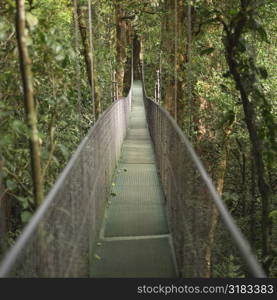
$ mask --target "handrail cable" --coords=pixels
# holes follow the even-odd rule
[[[36,211],[16,241],[14,245],[8,253],[4,257],[0,266],[0,277],[6,277],[12,268],[14,264],[21,252],[30,240],[31,240],[32,236],[47,212],[67,177],[81,153],[85,148],[89,138],[94,130],[95,130],[109,112],[121,101],[125,101],[125,99],[130,97],[132,90],[132,85],[127,98],[122,98],[118,101],[112,103],[105,111],[96,122],[90,129],[79,145],[77,149],[60,175],[50,191],[47,195],[45,199],[40,206]]]
[[[148,97],[147,98],[144,82],[144,75],[142,79],[143,85],[143,90],[145,99],[155,105],[170,122],[180,138],[181,141],[187,149],[195,165],[207,187],[212,199],[218,210],[223,221],[240,253],[240,254],[244,261],[250,272],[254,277],[258,277],[263,278],[267,276],[264,271],[254,255],[249,243],[243,235],[228,210],[222,199],[216,190],[211,178],[206,171],[200,159],[196,153],[193,147],[181,129],[177,124],[173,117],[160,105]],[[143,70],[141,74],[144,74]]]

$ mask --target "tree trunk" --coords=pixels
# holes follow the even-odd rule
[[[265,178],[265,168],[263,160],[262,147],[262,143],[258,133],[257,127],[255,119],[255,112],[252,104],[249,100],[248,96],[243,85],[243,81],[239,72],[237,63],[234,57],[234,48],[233,41],[229,39],[226,50],[226,56],[230,71],[236,83],[240,93],[245,117],[245,120],[250,138],[250,141],[252,145],[253,153],[257,172],[259,192],[260,192],[262,199],[262,255],[263,257],[267,256],[268,252],[268,218],[269,208],[270,190]]]
[[[28,54],[28,51],[26,43],[26,38],[25,13],[24,0],[16,0],[16,26],[18,47],[19,55],[20,69],[22,77],[23,88],[24,94],[24,101],[26,117],[27,124],[30,130],[30,151],[31,155],[32,175],[34,190],[34,197],[35,203],[37,207],[42,203],[44,196],[44,190],[42,174],[41,169],[40,146],[40,141],[38,133],[37,124],[37,114],[34,101],[33,92],[32,76],[31,67],[32,62]]]
[[[114,1],[115,11],[116,33],[116,70],[115,79],[117,83],[118,87],[118,91],[119,97],[123,96],[124,92],[124,83],[125,71],[125,67],[127,56],[127,41],[128,27],[127,20],[123,19],[124,15],[124,11],[120,2],[121,1]]]
[[[140,80],[140,60],[141,44],[139,39],[137,35],[138,34],[135,34],[133,42],[133,57],[134,75],[134,80]]]
[[[163,76],[164,88],[164,103],[165,107],[176,120],[181,129],[184,121],[185,111],[189,111],[188,106],[185,101],[186,90],[188,89],[187,82],[187,74],[184,73],[185,67],[188,62],[188,54],[190,47],[190,42],[191,35],[186,34],[186,25],[188,13],[184,1],[180,0],[166,0],[164,3],[164,11],[166,11],[162,21],[162,51],[165,56],[166,63],[163,68],[164,72]]]
[[[141,80],[141,63],[140,59],[141,47],[141,42],[135,32],[133,40],[131,40],[130,32],[131,28],[129,26],[128,29],[129,31],[128,36],[128,43],[133,46],[128,49],[127,53],[127,57],[124,70],[123,92],[125,96],[127,95],[131,86],[132,66],[132,61],[133,63],[133,72],[134,80]]]
[[[164,0],[164,7],[165,15],[163,15],[162,24],[162,51],[165,57],[166,62],[164,68],[164,72],[163,77],[164,81],[164,106],[173,117],[176,118],[176,113],[175,92],[177,87],[175,85],[174,71],[176,66],[175,65],[176,61],[175,60],[175,40],[176,36],[175,27],[175,1],[169,0]]]
[[[76,59],[76,87],[77,95],[78,115],[78,121],[80,125],[81,113],[82,115],[81,104],[81,69],[79,55],[79,46],[80,40],[79,36],[80,34],[78,20],[78,5],[77,0],[73,0],[73,18],[74,38],[74,44]]]
[[[91,48],[90,43],[88,36],[87,23],[86,19],[84,15],[85,13],[79,3],[77,7],[78,21],[81,38],[82,44],[82,52],[85,62],[86,70],[88,81],[89,84],[92,90],[92,98],[94,102],[94,106],[95,118],[97,120],[101,111],[100,91],[96,78],[96,70],[95,63],[93,63],[93,49],[89,49]]]

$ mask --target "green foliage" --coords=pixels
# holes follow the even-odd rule
[[[216,183],[218,163],[227,149],[227,167],[224,179],[223,199],[245,234],[250,238],[260,259],[261,239],[260,228],[262,207],[261,198],[257,190],[257,182],[251,149],[239,93],[226,63],[224,37],[222,40],[222,30],[226,24],[234,38],[234,29],[241,17],[241,1],[237,0],[226,1],[212,0],[208,6],[205,0],[193,0],[191,62],[187,64],[187,18],[181,30],[182,48],[178,55],[184,55],[184,62],[179,66],[177,78],[182,83],[183,99],[178,99],[185,107],[184,124],[192,129],[191,137]],[[92,123],[90,95],[81,48],[76,52],[74,48],[74,34],[71,2],[67,0],[37,0],[32,8],[26,0],[28,37],[27,41],[32,62],[35,98],[37,106],[42,159],[45,176],[46,192],[52,185]],[[0,153],[3,160],[2,176],[7,196],[13,205],[14,214],[10,236],[10,244],[31,217],[33,210],[31,169],[29,157],[28,130],[25,124],[25,119],[15,31],[15,1],[7,0],[0,7]],[[268,1],[259,7],[258,14],[255,6],[246,12],[246,25],[235,46],[236,54],[235,58],[244,87],[254,108],[260,137],[263,142],[264,162],[266,166],[267,178],[276,173],[277,164],[276,160],[277,74],[276,54],[277,10],[276,1]],[[175,75],[174,57],[163,48],[165,42],[173,43],[175,35],[161,34],[164,19],[169,15],[164,9],[164,1],[133,1],[121,0],[122,4],[133,30],[138,34],[142,42],[147,94],[153,98],[157,72],[161,67],[161,90],[164,97],[167,80]],[[93,29],[94,59],[103,109],[107,108],[111,101],[111,74],[116,68],[116,51],[115,44],[116,34],[114,20],[114,1],[93,1]],[[214,275],[220,277],[243,277],[243,268],[237,259],[227,253],[214,267]],[[276,229],[276,202],[273,198],[269,219]],[[81,94],[80,109],[77,101],[77,82],[80,82]],[[271,176],[271,190],[276,194],[276,177]],[[80,63],[81,71],[81,78],[76,78],[76,63]],[[192,88],[192,98],[188,98],[188,87]],[[229,142],[226,142],[226,132],[230,128]],[[83,0],[80,4],[86,7],[87,2]],[[255,236],[251,233],[253,228]]]
[[[28,222],[30,219],[32,215],[31,212],[27,211],[23,211],[21,214],[21,220],[23,224],[29,223]]]
[[[37,27],[38,23],[39,22],[37,17],[30,12],[27,12],[26,15],[26,19],[28,27],[30,30],[31,31],[32,31]]]
[[[87,81],[85,64],[81,52],[81,40],[77,53],[74,48],[73,12],[71,4],[68,0],[44,0],[35,2],[32,8],[26,1],[27,42],[32,63],[33,74],[34,92],[38,116],[38,126],[41,145],[42,168],[45,176],[44,180],[47,193],[92,123],[92,109],[90,91]],[[0,152],[4,167],[0,169],[7,196],[12,204],[12,209],[18,211],[11,220],[14,232],[23,227],[28,221],[33,212],[34,207],[32,199],[33,189],[32,183],[28,141],[29,133],[26,126],[22,95],[21,76],[19,72],[19,68],[15,27],[15,8],[14,1],[7,1],[5,5],[0,4],[0,134]],[[111,42],[114,32],[111,25],[112,4],[105,1],[94,5],[95,12],[94,21],[97,28],[94,33],[95,63],[101,67],[97,68],[103,108],[107,107],[111,100],[111,73],[115,63],[115,53],[114,46]],[[80,81],[81,97],[80,109],[77,102],[77,85]],[[76,78],[76,62],[80,63],[81,71],[81,78]],[[98,12],[102,20],[97,21]],[[106,31],[106,27],[110,27],[110,31]]]
[[[216,264],[214,268],[214,276],[212,277],[227,278],[243,278],[245,277],[240,265],[235,257],[231,255],[228,256],[223,258],[222,257],[223,261],[219,264]]]
[[[276,225],[277,221],[277,210],[276,209],[272,211],[271,211],[269,215],[269,219],[271,219],[273,223],[275,223]]]
[[[193,97],[194,113],[193,120],[199,121],[196,126],[194,123],[194,140],[204,161],[210,167],[216,183],[217,177],[217,163],[227,149],[228,157],[226,174],[224,178],[224,191],[223,198],[228,207],[236,218],[243,231],[252,242],[260,256],[261,240],[261,231],[260,227],[262,206],[260,196],[257,190],[256,174],[253,179],[253,155],[245,122],[245,117],[239,92],[226,63],[225,56],[225,40],[222,36],[223,23],[228,26],[230,35],[235,36],[235,27],[241,16],[240,9],[241,2],[236,0],[224,2],[219,0],[214,2],[209,7],[198,0],[195,5],[197,13],[193,16],[196,21],[193,25],[197,32],[200,27],[198,35],[194,38],[192,48],[192,61],[189,66],[193,79]],[[271,174],[276,174],[277,163],[276,158],[276,120],[277,116],[276,105],[277,94],[276,67],[274,60],[276,56],[276,43],[275,32],[277,28],[276,18],[277,6],[277,1],[261,5],[259,12],[247,15],[247,25],[243,30],[242,36],[235,43],[236,54],[235,58],[243,84],[255,111],[259,135],[263,142],[264,163]],[[216,271],[221,274],[228,272],[229,258],[227,262]],[[272,180],[271,189],[273,194],[276,195],[276,178],[271,176]],[[230,265],[231,273],[236,273],[236,266]],[[230,136],[226,143],[225,133],[228,128]],[[271,207],[276,207],[276,196],[272,196],[273,203]],[[186,112],[191,112],[185,98],[182,102],[187,103]],[[273,246],[274,239],[270,242]],[[276,228],[275,222],[272,227]]]
[[[205,55],[206,54],[207,55],[212,53],[213,51],[214,53],[215,48],[211,47],[209,48],[207,48],[201,51],[200,54],[201,55]]]

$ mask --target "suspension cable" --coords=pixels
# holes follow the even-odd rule
[[[157,72],[157,102],[160,103],[160,97],[161,99],[160,92],[160,69],[158,69]]]
[[[178,27],[177,20],[177,0],[175,0],[174,5],[174,27],[175,31],[174,42],[174,117],[176,121],[177,119],[177,44],[178,30],[177,25]]]
[[[160,105],[161,101],[162,85],[162,50],[161,48],[159,55],[159,71],[158,76],[159,74],[158,81],[158,88],[159,86],[158,95],[158,102]]]
[[[79,55],[79,30],[78,19],[77,4],[77,0],[73,0],[73,4],[74,8],[73,8],[74,28],[74,42],[76,61],[76,80],[77,96],[78,116],[78,123],[80,127],[81,113],[81,71]]]
[[[191,4],[190,0],[188,1],[187,10],[187,58],[187,88],[189,112],[189,127],[188,136],[191,136],[192,130],[192,113],[193,115],[192,106],[192,100],[191,77],[191,47],[192,37],[191,18]]]
[[[91,97],[93,108],[93,119],[94,123],[96,121],[95,106],[95,102],[94,83],[94,68],[93,55],[93,51],[92,28],[92,9],[91,0],[88,0],[88,11],[89,19],[88,17],[89,27],[89,53],[90,59],[91,65],[90,63],[91,71],[90,69],[91,75]]]

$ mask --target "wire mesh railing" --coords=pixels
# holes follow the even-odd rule
[[[47,197],[32,218],[11,250],[4,259],[0,269],[0,277],[85,277],[89,276],[90,257],[96,242],[103,218],[107,195],[114,169],[120,156],[121,146],[126,133],[129,113],[131,103],[132,87],[128,96],[113,103],[103,114],[91,129],[80,145]]]
[[[0,277],[89,277],[90,261],[103,218],[108,190],[116,163],[120,155],[121,145],[126,133],[131,99],[131,89],[127,98],[115,102],[106,110],[81,143],[71,160],[48,195],[0,266]],[[236,277],[247,274],[257,277],[266,277],[252,252],[248,243],[238,229],[211,181],[198,157],[181,130],[169,114],[159,105],[147,97],[144,91],[148,125],[155,149],[156,159],[167,202],[167,211],[180,277]]]
[[[154,146],[156,161],[165,195],[169,225],[173,240],[180,277],[242,277],[247,276],[262,277],[266,276],[246,240],[241,233],[216,190],[197,155],[184,134],[170,114],[158,104],[146,96],[144,87],[144,97],[149,130]]]

